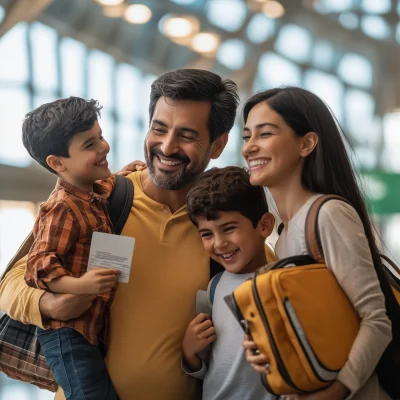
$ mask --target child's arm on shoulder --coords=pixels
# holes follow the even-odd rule
[[[215,329],[211,320],[208,314],[200,313],[190,323],[185,334],[182,345],[183,355],[183,359],[185,363],[193,372],[198,371],[202,368],[203,363],[198,354],[216,339]]]

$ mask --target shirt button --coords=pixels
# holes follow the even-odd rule
[[[164,212],[165,214],[169,213],[169,212],[168,208],[163,208],[162,212],[163,210],[163,214]]]

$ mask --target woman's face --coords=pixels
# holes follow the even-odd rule
[[[303,143],[303,138],[296,135],[294,131],[287,125],[282,117],[270,108],[266,101],[259,103],[250,110],[244,131],[244,144],[242,149],[242,153],[247,163],[250,173],[250,180],[253,185],[267,186],[272,188],[278,185],[286,184],[294,180],[301,180],[301,173],[303,165],[304,157],[302,153]]]

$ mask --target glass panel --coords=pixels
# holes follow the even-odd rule
[[[391,8],[391,0],[378,0],[380,1],[372,0],[362,0],[361,4],[361,8],[366,12],[369,13],[384,14],[389,12]]]
[[[118,129],[118,144],[117,148],[118,162],[117,169],[119,169],[123,166],[135,160],[144,160],[144,134],[141,133],[139,124],[134,120],[131,122],[123,122],[119,124]]]
[[[117,68],[117,107],[116,111],[124,118],[130,118],[135,115],[138,115],[140,106],[140,101],[139,97],[140,93],[141,72],[136,68],[127,64],[120,64]]]
[[[339,121],[342,121],[343,117],[342,107],[343,91],[344,90],[343,85],[335,76],[322,72],[315,70],[310,70],[305,73],[304,79],[306,88],[313,92],[324,100],[332,110]]]
[[[234,32],[238,30],[242,25],[246,17],[247,12],[247,8],[245,3],[240,0],[213,0],[207,2],[206,9],[206,14],[211,23],[227,31]]]
[[[285,56],[294,60],[298,62],[305,62],[309,59],[312,41],[310,33],[307,30],[292,24],[288,24],[281,28],[279,35],[275,43],[275,49]]]
[[[246,49],[245,45],[243,41],[238,39],[232,39],[224,41],[220,46],[217,54],[217,58],[220,63],[231,69],[236,70],[242,69],[246,61]]]
[[[86,49],[83,44],[75,40],[68,38],[64,38],[61,42],[60,50],[61,52],[61,68],[62,80],[61,84],[62,94],[63,97],[75,96],[80,97],[86,97],[85,94],[84,76],[85,64],[84,66]]]
[[[372,78],[373,74],[371,62],[366,58],[354,53],[349,53],[344,55],[340,61],[338,68],[338,74],[343,80],[349,84],[362,87],[367,88],[371,87],[372,83]]]
[[[332,64],[334,56],[334,48],[329,42],[320,40],[316,42],[313,48],[313,52],[312,61],[313,65],[319,68],[324,68],[329,69]]]
[[[27,91],[22,88],[9,89],[0,87],[0,116],[1,126],[0,137],[2,143],[0,147],[0,163],[2,163],[19,166],[26,166],[31,163],[31,159],[24,147],[22,143],[21,130],[23,118],[29,110],[29,97]],[[13,106],[9,107],[11,103]]]
[[[353,0],[322,0],[316,3],[321,3],[322,8],[328,12],[337,12],[346,11],[352,8],[352,4]]]
[[[400,146],[400,137],[399,133],[400,119],[400,112],[392,113],[385,115],[383,120],[384,146],[384,154],[382,160],[384,167],[394,172],[400,172],[400,158],[398,155],[398,150]]]
[[[338,18],[340,23],[346,28],[348,29],[352,29],[353,30],[358,28],[359,23],[359,19],[357,15],[353,13],[341,13]]]
[[[2,22],[5,15],[5,12],[4,7],[0,6],[0,23]]]
[[[88,97],[98,100],[105,108],[113,106],[112,76],[114,60],[110,55],[96,50],[90,51],[88,69],[89,77],[89,90]]]
[[[275,30],[275,21],[272,19],[261,13],[259,13],[252,17],[246,29],[247,36],[251,42],[258,44],[263,42],[273,37]]]
[[[388,23],[382,17],[376,16],[363,16],[361,20],[361,28],[364,33],[369,36],[376,39],[387,39],[390,35],[390,27]]]
[[[36,208],[34,203],[28,202],[0,201],[0,275],[3,272],[7,264],[14,255],[23,241],[32,229],[35,220],[36,212]]]
[[[46,90],[53,91],[57,89],[58,80],[57,73],[56,53],[57,35],[54,30],[40,23],[33,23],[31,29],[30,35],[32,48],[33,64],[33,85],[36,90]]]
[[[345,97],[345,108],[347,113],[346,126],[348,130],[358,143],[368,144],[371,146],[375,146],[379,143],[381,134],[380,123],[379,119],[376,119],[374,115],[375,109],[375,100],[370,94],[362,91],[354,90],[348,90]]]
[[[277,86],[285,84],[300,85],[301,81],[301,69],[295,64],[274,53],[267,53],[262,56],[259,63],[258,70],[259,78],[258,83],[265,87]],[[260,89],[261,87],[255,88]]]
[[[3,80],[9,83],[16,82],[21,83],[27,81],[28,75],[26,37],[26,24],[20,23],[7,32],[0,40],[0,81]]]

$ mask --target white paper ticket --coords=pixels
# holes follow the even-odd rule
[[[119,282],[128,283],[130,274],[132,258],[134,250],[135,241],[134,237],[130,237],[99,232],[94,232],[92,238],[89,257],[88,269],[89,271],[92,267],[111,268],[119,269],[121,273],[118,280]]]

